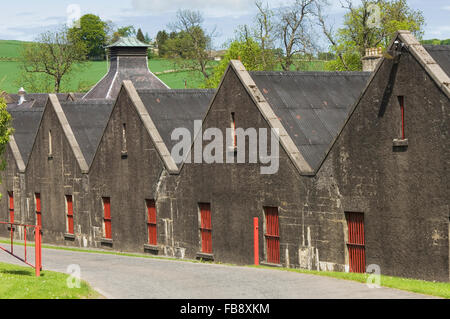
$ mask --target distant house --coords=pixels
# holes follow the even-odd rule
[[[210,59],[212,59],[216,61],[221,61],[224,57],[226,53],[226,50],[218,50],[220,51],[211,50],[209,55],[210,57]]]

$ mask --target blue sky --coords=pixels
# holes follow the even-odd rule
[[[174,20],[176,12],[180,8],[202,11],[205,18],[205,27],[210,30],[216,27],[218,35],[214,43],[218,49],[226,40],[232,37],[237,26],[251,23],[256,12],[253,0],[112,0],[23,0],[18,3],[2,0],[0,15],[0,39],[23,40],[33,40],[40,33],[66,23],[73,14],[67,11],[70,5],[75,4],[80,8],[81,14],[92,13],[99,15],[103,20],[112,20],[116,26],[132,25],[140,27],[153,38],[160,29],[167,29],[167,24]],[[422,10],[426,19],[425,34],[424,39],[436,38],[445,39],[450,38],[450,0],[408,0],[410,8]],[[341,8],[339,0],[328,0],[331,4],[327,12],[331,21],[337,29],[340,26],[345,10]],[[274,8],[294,0],[270,0],[270,5]]]

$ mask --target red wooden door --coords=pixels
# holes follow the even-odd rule
[[[266,239],[267,258],[267,262],[276,264],[280,264],[280,247],[279,226],[278,209],[275,207],[265,207],[266,227],[266,231],[265,235]]]
[[[348,241],[347,245],[349,254],[349,271],[357,273],[365,273],[365,246],[364,223],[364,215],[361,213],[356,213],[352,212],[346,214],[348,226]]]
[[[210,204],[199,204],[200,208],[201,227],[201,234],[202,252],[205,253],[211,254],[212,252],[212,230],[211,215],[211,211]]]
[[[110,199],[109,197],[105,197],[103,198],[104,216],[104,234],[105,238],[110,239],[112,239],[111,226],[111,214]]]
[[[73,203],[71,194],[66,196],[67,208],[67,230],[69,234],[74,234],[74,230],[73,211]]]
[[[156,210],[155,201],[153,200],[146,200],[147,208],[147,221],[148,235],[148,239],[149,245],[157,245],[157,227]]]
[[[9,217],[10,223],[14,223],[14,199],[13,192],[8,192],[9,202]]]

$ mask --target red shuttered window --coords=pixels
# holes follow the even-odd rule
[[[66,216],[67,233],[70,234],[74,234],[74,229],[73,210],[73,204],[72,195],[66,195],[66,205],[67,209]]]
[[[201,239],[202,251],[203,253],[212,254],[212,233],[211,212],[211,208],[209,203],[203,203],[199,204],[201,224],[200,225]]]
[[[9,204],[9,217],[10,223],[14,223],[14,199],[13,192],[8,192]]]
[[[103,222],[104,238],[108,239],[112,239],[111,226],[111,213],[110,198],[108,197],[102,197],[103,201],[104,217]]]
[[[265,225],[266,231],[265,236],[266,240],[267,262],[269,263],[280,264],[280,246],[279,227],[278,208],[274,207],[264,207],[265,215]]]
[[[363,213],[346,212],[346,215],[348,227],[348,242],[347,244],[349,256],[349,271],[357,273],[365,273],[365,246],[364,223],[364,217]]]
[[[36,217],[36,225],[42,227],[42,223],[41,208],[41,204],[40,193],[35,193],[35,199]]]
[[[147,219],[148,237],[148,241],[149,245],[157,245],[157,227],[156,210],[155,201],[153,200],[146,200],[147,212]]]

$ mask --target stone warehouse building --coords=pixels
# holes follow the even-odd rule
[[[170,90],[147,71],[146,47],[132,40],[122,40],[110,49],[111,71],[86,95],[70,94],[9,96],[8,110],[12,113],[15,131],[5,155],[6,170],[2,172],[0,220],[42,224],[44,242],[72,246],[90,247],[246,264],[253,264],[253,221],[256,216],[259,222],[259,259],[262,263],[309,269],[364,272],[369,265],[379,265],[382,274],[449,282],[449,199],[447,165],[449,161],[448,123],[450,91],[450,48],[446,46],[421,46],[408,31],[399,31],[383,58],[376,63],[374,72],[319,73],[315,72],[248,72],[239,61],[231,61],[218,90]],[[261,174],[261,169],[269,165],[266,157],[253,157],[251,128],[279,130],[268,142],[279,141],[279,153],[270,153],[278,166],[274,174]],[[198,147],[205,151],[211,141],[204,137],[214,127],[232,142],[214,151],[234,163],[208,163],[193,160]],[[172,132],[181,127],[191,140],[181,157],[171,153],[181,137]],[[245,145],[245,163],[236,163]],[[16,227],[15,237],[22,238],[21,228]],[[240,127],[248,136],[235,139],[241,132]],[[193,122],[203,123],[197,132]],[[6,235],[6,226],[0,233]]]

